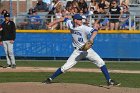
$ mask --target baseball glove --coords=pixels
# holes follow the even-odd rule
[[[86,51],[92,47],[93,43],[92,41],[88,41],[82,46],[83,47],[79,50]]]

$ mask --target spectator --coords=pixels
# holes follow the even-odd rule
[[[49,8],[48,7],[46,3],[41,0],[38,0],[38,2],[35,7],[34,9],[38,12],[44,12],[48,11]]]
[[[30,8],[28,11],[27,15],[25,17],[22,22],[18,23],[20,24],[16,26],[19,28],[22,29],[28,29],[29,19],[29,15],[30,17],[33,13],[33,8]],[[18,19],[21,20],[21,19],[22,18]]]
[[[95,23],[95,24],[99,24],[100,28],[100,30],[108,30],[109,24],[109,19],[107,14],[105,10],[105,8],[104,10],[101,6],[99,9],[98,16],[98,18]]]
[[[73,0],[72,3],[72,7],[74,7],[75,9],[75,7],[79,10],[80,9],[77,1]]]
[[[59,7],[62,5],[60,4],[61,2],[57,0],[53,0],[53,1],[50,6],[51,11],[50,9],[48,13],[46,16],[46,25],[52,21],[51,19],[52,17],[55,18],[55,14],[56,10],[55,12],[56,8],[58,9],[62,7]]]
[[[66,5],[66,9],[71,6],[72,6],[72,1],[67,1]]]
[[[61,8],[57,8],[56,11],[55,15],[56,19],[58,19],[62,17],[62,15]],[[53,30],[55,27],[58,31],[58,29],[62,30],[62,22],[59,23],[55,25],[54,24]]]
[[[4,21],[4,14],[7,13],[8,13],[8,11],[4,9],[5,10],[2,10],[0,17],[0,23],[1,25]]]
[[[108,11],[110,3],[106,0],[100,0],[99,5],[98,3],[99,9],[101,7],[103,9],[107,9]]]
[[[50,5],[49,7],[49,11],[52,11],[54,7],[55,8],[62,8],[63,4],[61,1],[57,0],[53,0]]]
[[[97,11],[98,9],[98,2],[97,4],[96,0],[91,0],[91,2],[89,4],[89,10],[94,9],[94,11]]]
[[[128,6],[125,1],[122,1],[120,5],[121,10],[124,11],[122,10],[126,7],[128,7]]]
[[[116,29],[114,30],[118,30],[119,24],[119,20],[122,14],[121,8],[118,6],[116,1],[114,1],[116,0],[112,1],[111,6],[109,11],[110,13],[110,29],[112,30]]]
[[[73,7],[74,13],[74,14],[79,13],[79,8],[77,7]]]
[[[90,16],[90,10],[89,12],[88,7],[84,8],[83,9],[83,13],[86,17],[87,18],[91,17]]]
[[[32,11],[32,15],[30,15],[28,16],[29,22],[28,20],[28,25],[27,29],[34,29],[38,30],[41,25],[42,21],[42,20],[38,14],[37,14],[36,10],[33,9]]]
[[[82,9],[83,7],[83,9],[87,8],[87,2],[86,4],[85,0],[79,0],[78,4],[80,9]]]
[[[120,19],[121,22],[120,29],[126,29],[124,30],[129,29],[129,14],[130,14],[128,10],[128,7],[126,5],[123,9],[123,13]],[[134,29],[134,22],[131,22],[131,28]]]

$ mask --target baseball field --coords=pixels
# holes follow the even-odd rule
[[[108,87],[106,86],[106,82],[104,77],[100,70],[93,64],[87,61],[82,61],[77,64],[71,69],[68,72],[61,75],[57,78],[54,80],[52,84],[42,84],[41,82],[53,73],[58,67],[62,66],[65,62],[65,60],[58,60],[54,61],[52,60],[48,60],[40,61],[42,60],[35,61],[31,60],[17,61],[17,67],[16,69],[8,68],[1,68],[6,64],[6,60],[1,60],[0,65],[1,66],[0,71],[0,93],[57,93],[107,93],[140,93],[140,62],[138,61],[122,61],[124,62],[116,61],[106,61],[106,64],[109,70],[112,79],[116,80],[121,83],[121,86],[117,87]],[[100,85],[104,85],[101,88]]]

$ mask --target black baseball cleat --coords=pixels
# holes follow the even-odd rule
[[[12,65],[11,68],[16,68],[16,65]]]
[[[8,67],[4,67],[7,68],[11,68],[11,65],[6,66]]]
[[[48,78],[41,83],[50,84],[51,84],[51,81],[53,81],[49,78]]]
[[[108,86],[120,86],[122,84],[120,83],[119,83],[113,80],[109,80],[107,83]]]

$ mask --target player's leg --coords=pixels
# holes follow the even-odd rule
[[[10,67],[15,68],[16,67],[15,58],[13,48],[13,42],[12,44],[9,40],[8,43],[8,52],[12,66]]]
[[[49,83],[55,78],[61,74],[65,72],[71,68],[76,64],[78,60],[80,60],[83,56],[81,52],[77,50],[74,50],[70,57],[69,57],[67,61],[64,65],[57,69],[55,73],[51,75],[48,79],[43,82],[44,83]]]
[[[9,58],[8,49],[8,45],[7,41],[3,41],[3,45],[6,56],[7,63],[8,67],[11,67],[10,56]]]
[[[107,84],[110,85],[118,85],[120,84],[114,81],[110,78],[110,75],[104,61],[102,59],[93,49],[90,49],[86,52],[88,52],[87,57],[90,61],[97,65],[97,67],[99,67],[104,75],[107,81]]]

